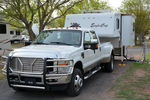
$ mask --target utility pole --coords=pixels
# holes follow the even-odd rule
[[[143,52],[143,60],[145,63],[146,59],[146,54],[147,44],[144,40]]]

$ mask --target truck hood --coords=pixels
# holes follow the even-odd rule
[[[9,54],[9,56],[20,57],[29,57],[33,58],[31,57],[38,58],[68,58],[68,56],[79,49],[79,47],[70,46],[58,45],[29,45],[31,46],[27,46],[19,49],[16,49]]]

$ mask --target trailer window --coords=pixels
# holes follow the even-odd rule
[[[16,35],[20,35],[20,31],[16,31]]]
[[[6,34],[6,25],[4,24],[0,24],[0,34]]]
[[[116,22],[116,28],[119,29],[119,19],[117,17]]]
[[[10,31],[10,34],[13,35],[14,33],[14,31]]]

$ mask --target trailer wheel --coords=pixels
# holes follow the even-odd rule
[[[105,63],[104,66],[104,68],[106,72],[111,72],[109,73],[113,72],[114,68],[114,57],[112,53],[111,58],[109,63]]]
[[[67,94],[70,96],[75,96],[79,95],[83,85],[83,75],[80,69],[76,68],[75,68],[73,73],[72,76],[71,82],[68,87],[67,90]]]

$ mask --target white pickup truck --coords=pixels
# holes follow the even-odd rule
[[[12,51],[9,55],[6,67],[7,78],[9,86],[16,90],[19,90],[24,88],[39,89],[47,90],[52,89],[62,89],[66,90],[68,94],[72,96],[76,96],[79,95],[85,79],[89,78],[92,75],[98,71],[102,68],[101,65],[103,65],[104,70],[108,72],[112,72],[114,68],[113,61],[113,47],[111,43],[110,42],[102,43],[100,41],[97,35],[94,31],[86,29],[72,28],[67,28],[69,27],[65,28],[49,29],[43,31],[31,45]]]

